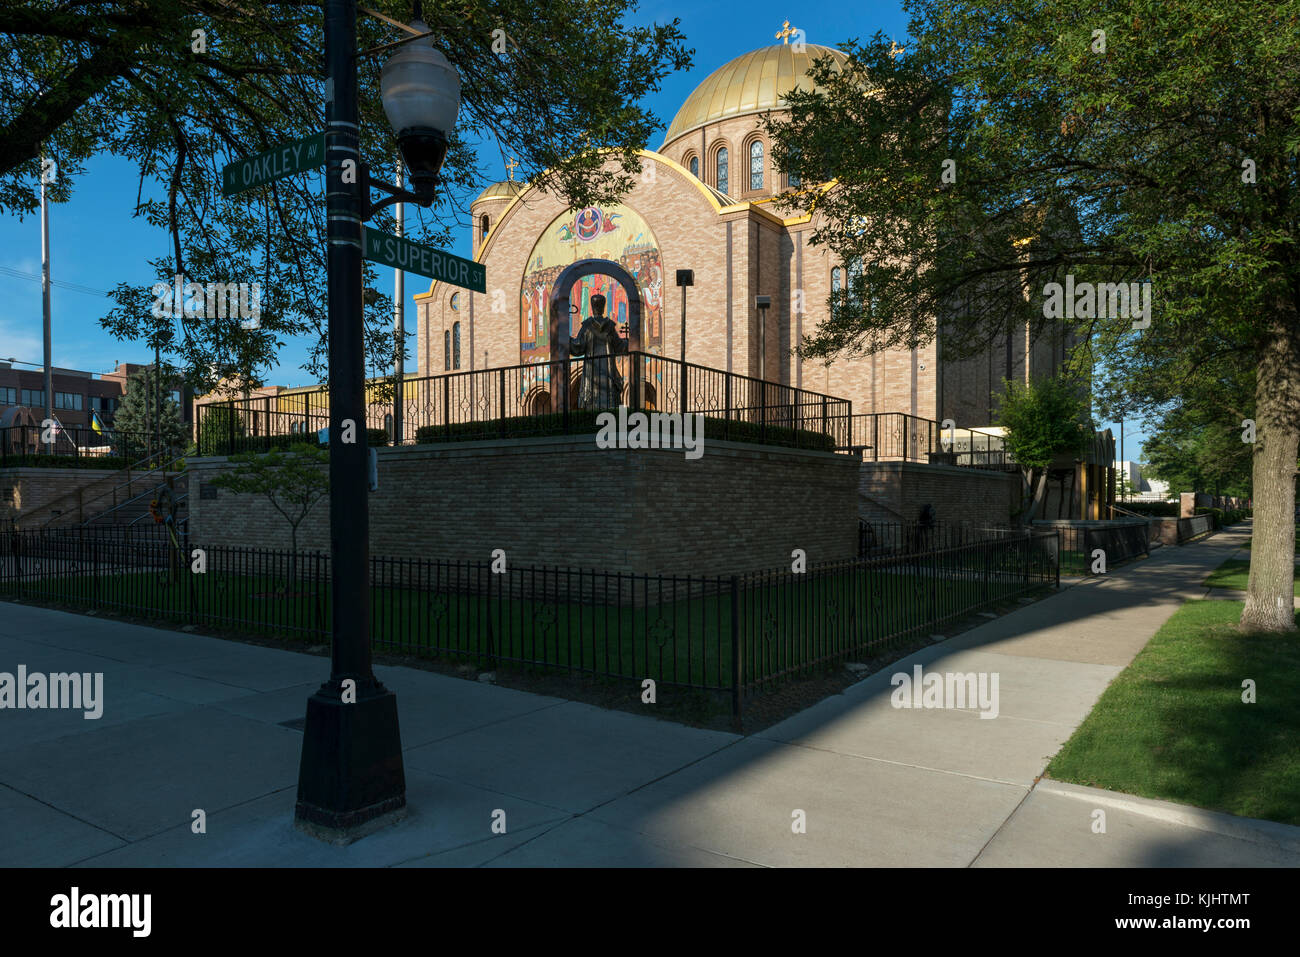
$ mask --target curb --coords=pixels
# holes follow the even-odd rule
[[[1222,812],[1210,811],[1184,805],[1047,779],[1040,779],[1032,790],[1089,802],[1153,819],[1270,847],[1293,853],[1300,853],[1300,827],[1265,820],[1245,818]]]

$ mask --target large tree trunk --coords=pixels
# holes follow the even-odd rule
[[[1295,543],[1295,478],[1300,432],[1300,341],[1292,315],[1279,315],[1272,324],[1272,338],[1261,351],[1256,382],[1256,440],[1253,452],[1253,482],[1254,516],[1248,591],[1239,627],[1244,631],[1294,632],[1293,594]]]

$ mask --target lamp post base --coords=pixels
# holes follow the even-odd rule
[[[337,682],[328,683],[308,699],[294,827],[329,843],[346,844],[395,822],[405,815],[406,800],[396,696],[376,681],[356,688],[356,702],[344,702],[342,688]]]

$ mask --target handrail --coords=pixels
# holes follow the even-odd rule
[[[84,510],[86,505],[100,500],[110,495],[116,496],[117,492],[147,478],[160,470],[165,473],[169,468],[185,458],[185,454],[177,455],[160,465],[156,465],[144,471],[136,477],[131,476],[132,469],[151,462],[167,454],[171,450],[164,450],[150,455],[140,461],[133,466],[128,466],[119,472],[126,472],[127,480],[88,499],[81,499],[80,496],[84,489],[75,489],[41,506],[44,511],[68,499],[77,498],[83,515],[77,524],[85,524]],[[39,527],[46,528],[63,514],[50,515]]]

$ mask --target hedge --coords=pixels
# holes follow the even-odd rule
[[[485,439],[535,437],[569,434],[580,435],[597,433],[600,429],[596,417],[602,413],[592,410],[574,410],[569,413],[568,428],[566,432],[563,413],[550,413],[477,422],[422,426],[416,430],[416,443],[427,444]],[[709,417],[705,417],[705,439],[737,441],[834,452],[836,446],[833,437],[819,432],[768,425],[765,434],[759,424]]]
[[[0,460],[0,468],[74,468],[116,470],[124,469],[132,463],[122,456],[88,456],[24,454],[20,455],[8,455]]]
[[[285,450],[294,444],[310,443],[315,440],[315,434],[310,432],[284,435],[262,436],[248,436],[236,432],[235,452],[264,452],[276,450]],[[227,435],[213,435],[205,430],[201,435],[202,455],[221,456],[232,454]],[[386,430],[379,428],[367,428],[366,433],[368,446],[385,446],[390,443]]]
[[[1180,504],[1176,502],[1127,502],[1116,500],[1116,506],[1135,513],[1151,517],[1178,517],[1180,509]]]
[[[1200,515],[1205,514],[1212,515],[1214,529],[1221,528],[1235,524],[1250,516],[1251,511],[1247,509],[1222,509],[1211,507],[1197,507],[1194,513]]]

